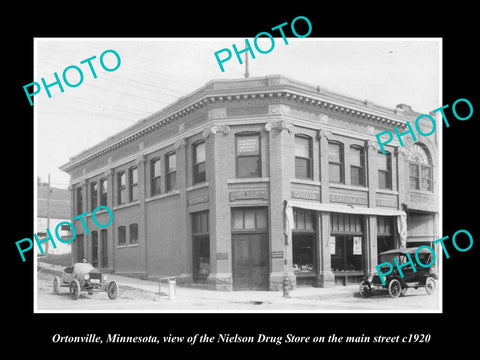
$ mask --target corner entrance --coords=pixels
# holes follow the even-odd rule
[[[267,208],[242,208],[232,209],[232,266],[233,290],[268,290],[269,284],[269,248],[267,222]]]

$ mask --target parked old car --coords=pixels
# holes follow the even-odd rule
[[[401,277],[394,263],[394,257],[400,265],[406,263],[408,259],[406,254],[408,253],[415,263],[415,254],[418,249],[418,257],[420,262],[425,265],[431,263],[432,259],[432,253],[426,248],[413,247],[411,248],[404,248],[389,250],[379,254],[379,264],[386,262],[390,262],[393,267],[392,272],[384,277],[385,286],[383,285],[377,272],[372,277],[363,279],[360,285],[360,296],[365,297],[371,296],[374,290],[383,289],[387,289],[389,294],[393,298],[405,295],[408,288],[415,288],[424,287],[428,295],[432,294],[436,288],[438,277],[434,272],[433,267],[424,268],[418,265],[413,269],[410,264],[401,268],[404,277]],[[388,271],[388,264],[379,269],[385,273]]]
[[[118,292],[118,284],[114,281],[108,281],[108,276],[102,273],[87,262],[81,262],[65,268],[60,278],[56,276],[53,280],[53,292],[58,295],[60,287],[69,287],[69,292],[71,297],[76,300],[79,298],[81,291],[86,291],[91,296],[95,290],[106,291],[110,299],[116,299]]]

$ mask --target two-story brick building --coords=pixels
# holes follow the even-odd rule
[[[365,274],[375,272],[378,252],[391,248],[429,242],[437,239],[439,183],[437,134],[421,138],[414,145],[410,136],[404,136],[405,147],[394,141],[386,146],[387,155],[380,153],[375,135],[394,126],[406,130],[406,121],[414,122],[418,114],[403,104],[390,109],[281,76],[280,75],[232,80],[214,80],[171,105],[70,159],[61,169],[71,175],[72,216],[90,211],[100,204],[107,205],[114,213],[113,223],[106,229],[97,229],[90,216],[86,217],[90,233],[86,233],[79,220],[75,222],[77,237],[73,244],[73,255],[76,260],[84,256],[101,268],[145,278],[177,275],[179,282],[204,284],[213,289],[281,289],[285,275],[295,285],[331,286],[337,283],[357,281]]]

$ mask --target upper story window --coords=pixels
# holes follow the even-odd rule
[[[137,167],[133,167],[129,169],[129,200],[130,202],[138,200],[138,169]]]
[[[236,170],[238,178],[257,178],[262,176],[261,165],[260,138],[260,134],[236,134]]]
[[[127,203],[127,198],[126,179],[126,175],[125,171],[120,171],[117,175],[117,201],[118,205]]]
[[[392,189],[392,166],[391,153],[386,151],[384,155],[380,150],[377,154],[377,158],[378,180],[378,189]]]
[[[151,196],[153,196],[161,193],[161,162],[160,158],[153,158],[150,163],[151,185]]]
[[[351,181],[351,185],[365,186],[366,183],[365,178],[365,153],[363,148],[359,146],[350,146],[350,167]]]
[[[312,165],[312,141],[310,137],[299,135],[295,136],[295,178],[311,179],[313,178]]]
[[[343,144],[335,142],[329,142],[328,146],[329,156],[329,178],[330,182],[337,183],[345,183],[344,176],[344,157]]]
[[[177,188],[176,181],[176,153],[170,153],[165,156],[166,179],[166,192],[168,192],[176,189]]]
[[[201,183],[206,181],[206,165],[205,158],[206,160],[205,151],[205,142],[204,141],[193,144],[193,160],[192,158],[193,166],[193,184]]]
[[[90,192],[91,208],[92,212],[97,206],[98,202],[98,186],[97,182],[91,182],[90,185]]]
[[[432,191],[432,161],[427,149],[423,145],[417,144],[413,144],[409,151],[409,160],[410,182],[410,189],[417,190],[428,191]]]
[[[100,205],[107,206],[107,189],[108,191],[107,184],[107,180],[106,178],[102,178],[100,181]]]
[[[76,206],[77,214],[81,214],[83,211],[83,191],[82,187],[78,187],[76,190]]]

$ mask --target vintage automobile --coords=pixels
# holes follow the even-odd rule
[[[432,258],[431,252],[425,248],[413,247],[411,248],[404,248],[389,250],[379,254],[379,264],[386,262],[390,262],[393,267],[392,272],[384,277],[385,286],[383,285],[377,272],[369,278],[366,277],[360,284],[360,296],[365,297],[372,295],[374,290],[383,289],[387,289],[389,294],[393,298],[405,295],[408,288],[415,288],[424,287],[428,295],[432,294],[436,288],[438,277],[434,272],[432,267],[422,267],[419,265],[415,266],[416,273],[410,264],[401,268],[403,275],[403,279],[400,275],[397,268],[394,263],[394,257],[400,265],[406,263],[408,259],[406,254],[408,253],[415,263],[415,254],[418,249],[418,257],[420,262],[425,265],[431,264]],[[379,269],[386,274],[388,272],[389,266],[385,265]]]
[[[118,290],[118,284],[114,281],[107,282],[108,277],[95,268],[89,263],[81,262],[65,268],[60,278],[56,276],[53,280],[53,293],[58,295],[60,287],[69,287],[69,292],[72,299],[77,300],[79,297],[82,290],[87,292],[90,296],[96,290],[106,291],[110,299],[114,300],[117,296]]]

